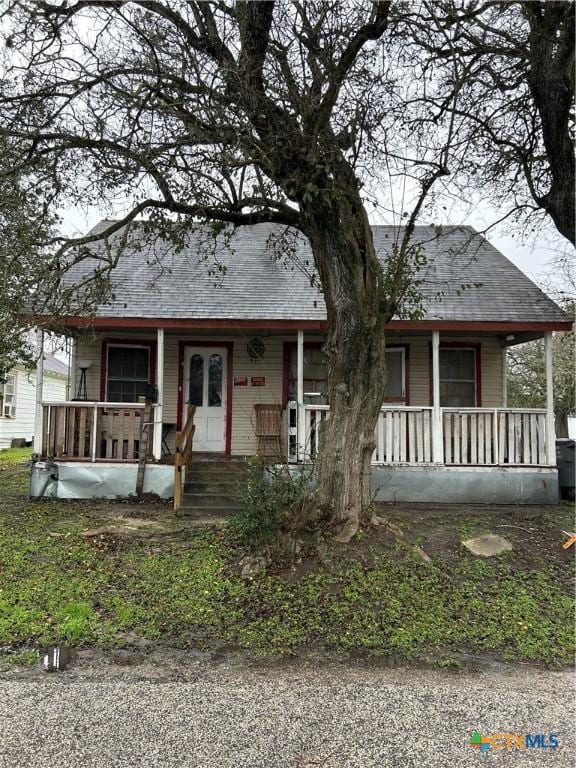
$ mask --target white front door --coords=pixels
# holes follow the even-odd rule
[[[187,404],[197,406],[194,418],[195,430],[193,441],[193,450],[203,452],[225,452],[226,411],[226,391],[227,349],[218,347],[186,347],[184,356],[183,397],[183,413]]]

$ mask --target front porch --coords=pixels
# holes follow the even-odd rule
[[[193,453],[237,457],[263,452],[268,460],[297,466],[313,463],[321,448],[321,425],[331,414],[325,395],[325,374],[321,358],[322,333],[297,331],[253,329],[248,333],[190,332],[159,328],[154,332],[108,332],[76,345],[72,367],[76,374],[70,388],[75,398],[62,403],[43,401],[39,392],[35,451],[40,459],[70,465],[90,464],[112,478],[131,464],[130,476],[136,472],[136,465],[160,466],[173,464],[178,431],[183,429],[187,403],[196,406]],[[510,485],[509,476],[516,471],[521,488],[554,485],[556,457],[552,400],[551,332],[542,333],[546,338],[547,409],[512,409],[506,403],[506,347],[524,337],[495,331],[473,339],[461,333],[390,332],[388,353],[390,373],[386,399],[377,422],[373,460],[376,479],[384,469],[387,486],[395,485],[387,469],[410,470],[405,483],[414,487],[415,470],[423,477],[437,478],[439,470],[461,478],[458,483],[470,484],[470,472],[491,472],[484,480],[486,494],[497,476],[506,476],[505,500],[518,492],[517,482]],[[264,406],[277,413],[278,425],[263,443],[257,428],[257,412]],[[162,496],[173,493],[168,477],[171,467],[163,466]],[[144,392],[137,400],[112,400],[112,395]],[[102,496],[105,482],[99,483]]]

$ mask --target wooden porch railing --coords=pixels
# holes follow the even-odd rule
[[[152,446],[153,418],[145,419],[145,403],[111,403],[99,402],[67,401],[43,403],[42,455],[69,460],[134,462],[139,460],[141,434],[149,439],[142,441]]]
[[[441,408],[441,437],[445,464],[455,466],[548,466],[548,439],[545,409],[471,408]],[[381,411],[375,432],[376,447],[372,460],[372,464],[403,464],[410,465],[429,464],[434,461],[433,442],[433,407],[384,406]],[[304,453],[306,461],[314,461],[320,448],[321,433],[320,426],[329,416],[330,408],[326,405],[304,405],[305,446]]]
[[[183,486],[183,470],[190,469],[192,460],[193,437],[195,430],[194,422],[195,406],[187,406],[186,421],[183,430],[176,433],[175,442],[174,473],[174,509],[177,510],[181,507]]]
[[[443,408],[444,459],[446,464],[459,465],[510,465],[514,466],[547,465],[547,440],[546,409],[469,409]]]

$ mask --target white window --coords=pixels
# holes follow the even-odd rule
[[[15,418],[16,414],[16,374],[10,373],[5,376],[4,381],[0,385],[0,416],[8,418]]]

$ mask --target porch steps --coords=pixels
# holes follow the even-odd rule
[[[240,507],[236,497],[237,487],[244,477],[246,470],[246,465],[244,461],[227,459],[220,460],[203,460],[192,463],[191,469],[187,471],[182,503],[177,515],[192,518],[209,518],[222,519],[230,516],[239,511]]]

